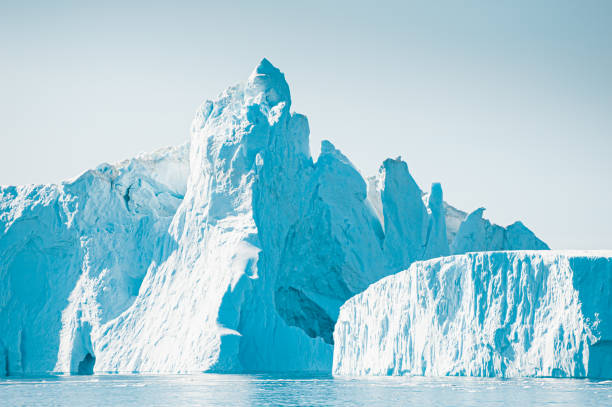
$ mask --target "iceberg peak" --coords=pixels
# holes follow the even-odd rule
[[[246,89],[246,95],[250,98],[252,103],[267,105],[270,108],[283,103],[285,108],[289,108],[291,104],[291,99],[289,86],[286,81],[283,73],[264,57],[248,78]]]
[[[336,151],[337,151],[333,143],[328,140],[322,140],[321,143],[321,154],[328,154],[333,153]]]
[[[252,74],[266,74],[271,73],[280,72],[268,59],[264,57],[255,68]]]

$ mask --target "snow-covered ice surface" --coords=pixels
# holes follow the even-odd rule
[[[378,175],[366,182],[347,157],[326,140],[315,163],[309,152],[309,129],[306,117],[291,111],[291,95],[283,74],[264,59],[245,83],[232,86],[214,100],[205,102],[197,111],[188,145],[164,149],[113,165],[105,164],[58,185],[0,187],[0,374],[30,374],[48,372],[142,372],[331,371],[333,330],[341,304],[380,278],[408,267],[413,261],[469,250],[520,248],[526,249],[547,248],[523,225],[501,228],[481,218],[482,211],[469,216],[443,202],[441,185],[434,184],[426,199],[401,159],[385,160]]]
[[[612,378],[612,251],[563,252],[559,251],[509,251],[505,252],[471,253],[413,263],[409,269],[383,279],[349,300],[342,306],[334,334],[335,343],[333,372],[337,375],[417,375],[436,376],[457,375],[510,377],[531,376]]]

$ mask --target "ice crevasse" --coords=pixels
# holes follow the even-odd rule
[[[407,270],[384,278],[342,305],[334,333],[335,344],[333,372],[337,375],[417,375],[440,376],[453,375],[509,377],[531,376],[612,378],[612,252],[589,251],[581,252],[537,251],[509,251],[505,252],[470,253],[413,263]]]
[[[379,279],[408,267],[414,261],[474,250],[543,249],[549,248],[519,221],[505,229],[482,218],[482,209],[468,215],[444,202],[440,185],[435,183],[427,195],[421,191],[401,159],[385,160],[378,175],[365,180],[347,157],[328,141],[322,143],[321,154],[315,162],[310,155],[307,117],[291,111],[291,95],[283,74],[264,58],[245,82],[231,87],[197,109],[188,143],[147,154],[116,164],[104,164],[69,181],[51,185],[0,187],[0,374],[138,372],[331,371],[333,353],[333,332],[341,304]]]

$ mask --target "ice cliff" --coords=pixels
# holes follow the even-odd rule
[[[291,95],[283,73],[263,59],[245,83],[233,86],[198,109],[187,145],[162,150],[114,165],[106,164],[59,185],[0,187],[0,374],[58,372],[329,371],[332,365],[333,331],[341,304],[380,278],[403,269],[415,261],[469,250],[517,248],[532,249],[547,247],[522,225],[501,228],[482,219],[482,213],[468,215],[445,204],[439,183],[424,195],[401,160],[385,160],[378,175],[366,182],[347,157],[327,141],[322,144],[320,157],[314,162],[309,152],[309,129],[306,117],[291,111]]]
[[[454,375],[510,377],[527,376],[612,378],[612,252],[508,251],[459,255],[413,263],[409,269],[383,279],[348,301],[342,306],[334,334],[335,343],[333,373],[339,375]]]
[[[55,370],[69,372],[87,372],[86,356],[94,354],[89,335],[93,326],[114,319],[130,306],[138,294],[140,284],[153,260],[159,259],[171,220],[185,192],[187,146],[180,146],[145,155],[114,165],[105,164],[84,173],[75,179],[58,185],[36,186],[0,187],[0,373],[13,374],[49,372]]]

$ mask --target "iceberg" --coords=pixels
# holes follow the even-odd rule
[[[611,378],[612,374],[612,252],[508,251],[458,255],[413,263],[408,269],[384,278],[342,305],[334,333],[335,340],[333,371],[334,375],[396,375],[521,377],[526,376]]]
[[[330,372],[332,367],[335,325],[341,305],[379,279],[408,267],[412,262],[449,254],[453,250],[480,250],[492,233],[503,235],[500,244],[523,249],[541,248],[533,233],[524,227],[503,228],[473,218],[444,202],[440,184],[434,184],[427,195],[420,190],[402,159],[385,160],[378,175],[367,182],[352,163],[330,141],[323,141],[317,161],[311,158],[307,117],[291,111],[291,94],[283,73],[264,58],[245,82],[229,88],[213,100],[204,102],[196,112],[189,142],[112,165],[106,163],[69,181],[53,185],[0,187],[0,374],[136,372],[174,373],[181,372],[305,371]]]

